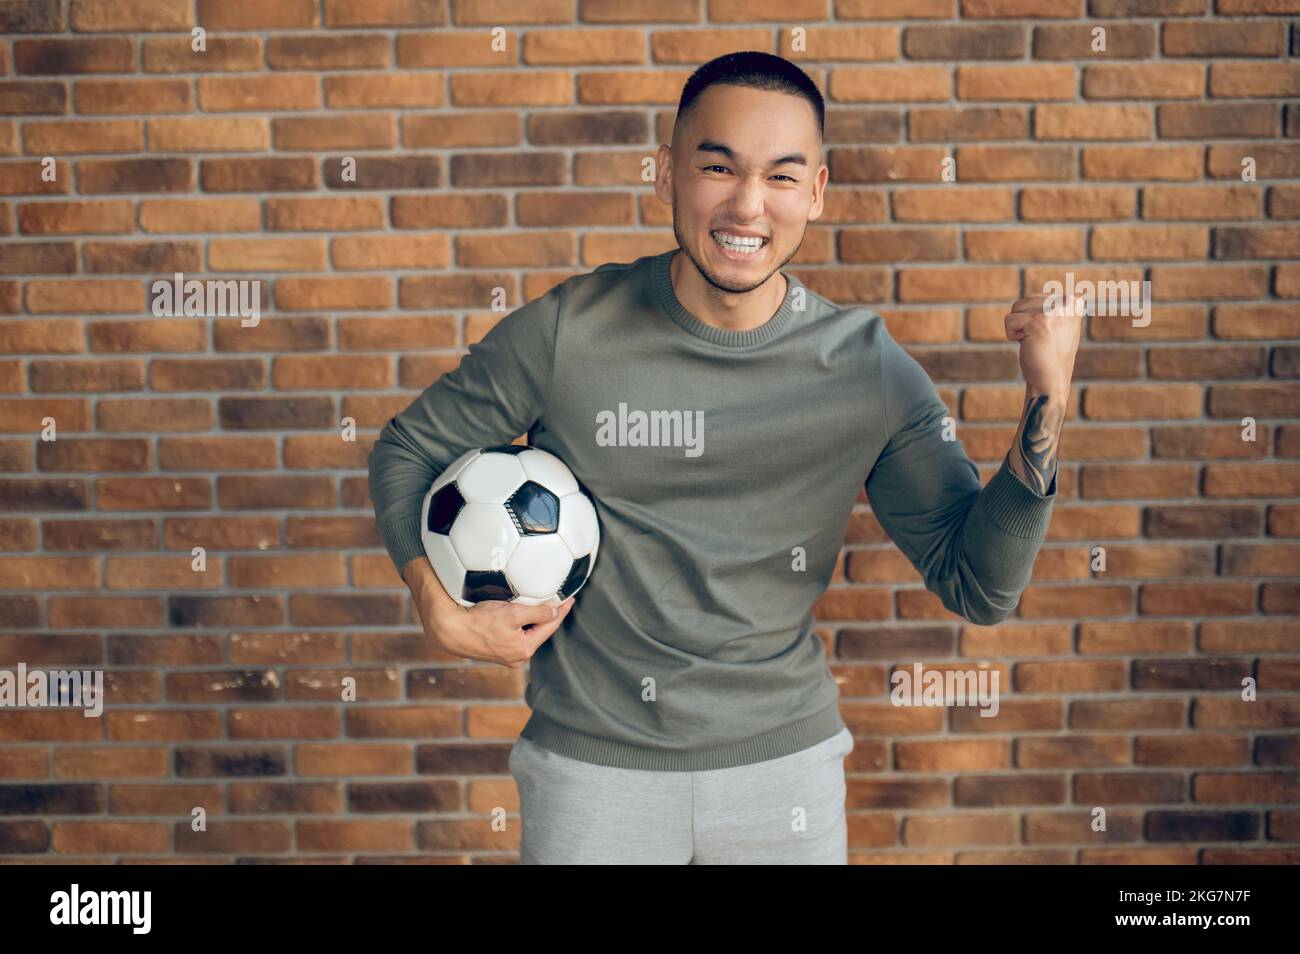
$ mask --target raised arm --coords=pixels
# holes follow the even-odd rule
[[[892,339],[882,322],[875,331],[880,337],[880,391],[889,440],[866,480],[866,492],[878,521],[947,609],[976,624],[991,625],[1008,617],[1018,603],[1045,535],[1056,493],[1056,453],[1065,398],[1055,385],[1047,401],[1036,401],[1043,380],[1027,381],[1027,402],[1013,445],[989,483],[981,488],[978,469],[957,440],[945,440],[943,419],[949,415],[932,381],[916,361]],[[1071,350],[1063,393],[1068,396],[1074,354]]]

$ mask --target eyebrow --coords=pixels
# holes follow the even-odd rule
[[[719,153],[734,162],[737,158],[733,150],[724,144],[711,141],[703,141],[697,147],[697,152],[714,152]],[[769,164],[769,168],[787,164],[797,164],[807,166],[807,160],[803,153],[795,152],[780,157],[774,160]]]

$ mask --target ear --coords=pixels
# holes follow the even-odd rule
[[[655,176],[654,184],[655,192],[660,201],[667,205],[672,205],[672,155],[670,146],[661,143],[656,151],[654,172]]]
[[[812,200],[808,216],[808,221],[813,221],[819,218],[824,209],[824,197],[825,189],[828,179],[828,167],[823,163],[819,168],[813,182],[813,188]]]

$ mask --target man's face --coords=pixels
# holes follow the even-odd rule
[[[727,292],[748,292],[760,286],[798,252],[809,221],[819,218],[828,170],[822,162],[815,112],[805,99],[789,94],[718,84],[706,90],[697,100],[693,114],[677,130],[671,147],[659,146],[656,192],[661,200],[672,204],[674,232],[679,245],[709,283]],[[738,239],[723,245],[728,234]]]

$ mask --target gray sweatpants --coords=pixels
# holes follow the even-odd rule
[[[843,761],[856,744],[848,728],[804,750],[779,758],[731,768],[691,772],[666,772],[608,767],[560,756],[520,736],[510,752],[509,767],[519,791],[521,819],[521,864],[847,864],[846,789]]]

